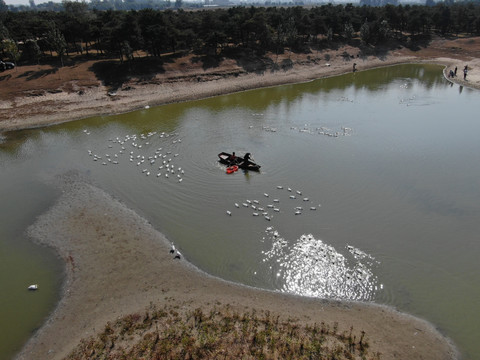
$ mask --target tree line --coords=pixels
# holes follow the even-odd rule
[[[122,60],[133,60],[134,54],[141,52],[156,57],[166,53],[193,51],[210,56],[223,56],[239,50],[248,51],[256,55],[262,55],[268,51],[280,53],[287,48],[293,51],[305,51],[313,47],[329,46],[331,42],[346,43],[360,40],[363,44],[374,46],[393,41],[403,42],[409,39],[427,38],[433,34],[444,36],[464,34],[470,36],[480,35],[480,4],[470,2],[464,3],[425,5],[397,5],[389,4],[379,7],[329,4],[309,8],[297,6],[285,7],[235,7],[193,11],[180,8],[163,10],[148,9],[138,10],[92,10],[87,3],[63,1],[61,11],[43,11],[13,12],[0,5],[0,57],[16,62],[38,63],[47,57],[54,57],[63,62],[64,58],[73,54],[116,57]]]

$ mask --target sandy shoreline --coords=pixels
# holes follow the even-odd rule
[[[399,64],[412,63],[433,63],[445,66],[444,75],[454,68],[458,67],[457,77],[448,80],[463,86],[480,89],[480,59],[474,57],[467,60],[450,57],[418,57],[415,53],[393,52],[383,57],[370,56],[345,60],[339,52],[328,61],[319,56],[313,59],[293,58],[293,68],[285,71],[279,70],[274,72],[267,70],[262,73],[248,72],[232,61],[226,61],[218,68],[208,69],[196,68],[181,72],[172,70],[163,74],[158,74],[149,80],[133,78],[127,81],[114,93],[99,81],[93,86],[81,86],[77,80],[67,80],[61,87],[71,89],[67,91],[51,89],[47,91],[35,90],[42,95],[26,95],[6,100],[0,100],[0,133],[8,131],[46,126],[89,117],[125,113],[146,107],[193,100],[258,88],[304,82],[337,75],[352,71],[352,63],[356,62],[358,71]],[[468,78],[464,82],[462,72],[465,63],[469,66]],[[15,86],[14,80],[7,80],[6,86]]]
[[[106,323],[127,314],[142,312],[152,304],[159,306],[175,303],[182,309],[211,308],[213,304],[228,304],[239,311],[252,310],[261,311],[268,310],[273,314],[297,319],[301,323],[339,323],[339,331],[351,329],[366,332],[372,353],[381,352],[381,359],[457,359],[458,355],[453,345],[428,323],[424,321],[383,306],[359,303],[347,303],[300,297],[256,289],[228,282],[200,272],[185,260],[176,260],[169,252],[169,242],[145,220],[103,191],[87,183],[66,177],[62,180],[63,194],[56,204],[36,221],[28,230],[29,234],[36,242],[53,247],[65,262],[66,279],[61,300],[56,309],[43,326],[26,344],[16,359],[63,359],[81,339],[102,331]]]

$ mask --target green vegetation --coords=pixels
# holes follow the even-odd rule
[[[204,313],[200,308],[182,313],[179,307],[167,306],[161,309],[153,307],[143,314],[134,314],[126,316],[113,323],[108,323],[102,333],[97,336],[82,341],[66,359],[234,359],[372,359],[380,359],[380,354],[369,354],[369,345],[364,332],[357,333],[351,328],[347,331],[340,332],[336,323],[331,327],[323,323],[303,326],[293,319],[283,320],[267,311],[260,314],[253,312],[237,313],[227,306],[213,308],[209,313]]]
[[[387,5],[380,7],[329,4],[310,8],[300,7],[238,7],[210,10],[187,11],[181,8],[181,1],[177,2],[179,9],[156,10],[151,8],[139,10],[99,10],[94,7],[94,3],[64,1],[61,5],[61,11],[40,11],[33,6],[30,11],[13,12],[0,0],[0,58],[27,63],[61,63],[71,55],[90,57],[115,57],[121,60],[134,61],[135,57],[148,55],[157,58],[167,53],[193,52],[197,55],[211,58],[226,57],[237,58],[239,54],[260,57],[268,52],[279,54],[285,51],[307,52],[345,44],[368,47],[405,45],[413,48],[419,44],[427,44],[430,37],[434,34],[445,36],[462,34],[467,36],[480,35],[480,6],[477,2],[445,4],[441,3],[432,6],[414,5]]]

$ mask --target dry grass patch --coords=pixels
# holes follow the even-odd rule
[[[182,313],[179,307],[166,306],[161,309],[151,308],[143,314],[132,314],[106,325],[104,331],[96,336],[82,341],[66,359],[287,359],[380,359],[380,354],[370,354],[368,342],[364,331],[358,332],[351,328],[347,331],[340,332],[336,323],[330,326],[322,322],[321,324],[301,325],[293,319],[281,320],[281,316],[273,315],[267,311],[258,314],[254,311],[239,313],[226,306],[213,308],[208,314],[199,308]]]

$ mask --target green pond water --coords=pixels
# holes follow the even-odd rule
[[[479,92],[453,85],[443,78],[441,66],[405,65],[365,71],[307,83],[250,91],[203,100],[152,108],[116,116],[92,118],[51,127],[5,134],[0,143],[0,324],[0,359],[11,359],[55,307],[63,280],[63,265],[49,249],[32,244],[24,230],[60,196],[51,179],[70,171],[78,172],[147,219],[181,250],[185,258],[206,272],[233,281],[257,287],[312,296],[383,303],[428,320],[455,342],[465,359],[475,359],[480,350],[478,325],[480,321],[480,240],[480,151]],[[217,162],[218,152],[252,153],[256,162],[262,165],[261,172],[225,174],[225,167]],[[40,291],[28,292],[27,285],[39,283]]]

